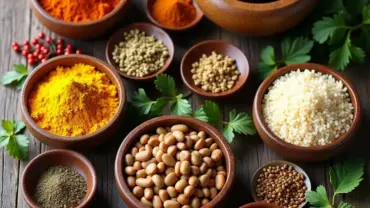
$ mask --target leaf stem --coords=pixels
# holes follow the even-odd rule
[[[335,194],[334,192],[332,199],[332,203],[331,203],[333,207],[335,203],[336,192]]]

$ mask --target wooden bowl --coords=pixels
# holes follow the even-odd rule
[[[206,1],[202,0],[195,0],[202,11],[209,19],[219,26],[231,31],[253,36],[262,36],[271,35],[283,32],[291,28],[296,25],[310,13],[318,2],[318,0],[274,0],[269,3],[248,3],[248,0],[244,1],[236,0],[210,0]]]
[[[162,24],[155,20],[155,19],[152,15],[152,7],[156,0],[147,0],[146,3],[145,11],[147,16],[152,23],[162,28],[169,30],[176,31],[180,31],[187,30],[193,27],[198,23],[199,23],[203,16],[203,12],[200,9],[197,4],[194,0],[192,2],[196,10],[196,16],[194,20],[192,22],[185,26],[181,27],[169,27]]]
[[[115,162],[115,179],[119,192],[127,205],[132,208],[138,208],[143,207],[141,203],[132,193],[127,184],[123,174],[125,166],[124,163],[126,154],[135,143],[139,140],[141,135],[151,132],[155,132],[156,127],[163,127],[178,124],[184,124],[197,131],[203,131],[216,142],[222,151],[225,158],[225,163],[227,174],[227,178],[224,187],[212,201],[208,203],[206,207],[218,207],[227,196],[230,191],[235,178],[235,159],[230,145],[217,129],[206,123],[191,117],[183,116],[161,116],[145,122],[138,126],[127,135],[120,147],[117,154]]]
[[[26,124],[28,129],[36,139],[54,148],[73,149],[88,149],[101,144],[106,141],[115,133],[119,126],[122,119],[126,103],[126,97],[125,88],[119,75],[106,63],[96,58],[90,56],[73,54],[75,55],[66,55],[53,58],[40,65],[35,69],[34,69],[25,82],[21,94],[21,112],[23,119]],[[35,85],[43,79],[49,72],[54,70],[58,66],[71,66],[78,63],[82,63],[94,66],[100,71],[106,74],[112,82],[117,88],[119,103],[117,111],[109,123],[94,133],[81,136],[77,136],[71,137],[55,135],[39,127],[30,115],[28,108],[28,99]]]
[[[109,63],[113,66],[120,75],[128,79],[139,81],[150,81],[154,79],[158,75],[166,71],[169,67],[173,59],[174,53],[174,46],[171,38],[166,32],[159,28],[151,24],[147,23],[135,23],[119,30],[113,35],[111,37],[108,42],[106,46],[106,58]],[[133,29],[137,29],[144,32],[148,35],[154,35],[157,39],[162,41],[164,45],[168,48],[169,56],[164,65],[161,69],[154,73],[147,76],[142,77],[138,77],[130,76],[123,72],[119,70],[119,67],[113,59],[112,54],[116,45],[124,39],[123,34]]]
[[[83,201],[75,208],[84,208],[88,207],[92,204],[93,198],[97,188],[97,177],[94,168],[88,159],[84,156],[74,151],[57,149],[45,152],[39,155],[29,162],[25,169],[23,173],[22,180],[22,187],[24,198],[28,205],[33,208],[40,208],[35,199],[34,198],[34,194],[37,183],[40,176],[45,171],[50,167],[59,165],[66,166],[70,167],[74,169],[84,177],[87,183],[87,192],[85,197]]]
[[[243,52],[240,49],[233,45],[224,41],[218,40],[210,40],[199,43],[188,50],[184,56],[181,63],[181,76],[183,81],[188,88],[195,93],[208,98],[217,98],[226,97],[231,95],[235,93],[242,88],[242,87],[246,82],[249,75],[249,64],[247,59]],[[222,92],[218,93],[214,93],[206,91],[195,85],[193,80],[191,71],[193,63],[199,61],[199,60],[203,54],[210,55],[214,50],[217,54],[226,55],[236,60],[237,67],[241,74],[240,75],[238,80],[235,84],[234,87],[229,90]]]
[[[104,34],[110,28],[121,19],[127,8],[129,4],[129,0],[123,0],[109,13],[100,19],[92,21],[79,23],[64,21],[56,18],[52,16],[42,8],[38,1],[39,0],[29,0],[33,12],[37,19],[46,27],[50,30],[62,36],[75,39],[90,39],[98,37]]]
[[[259,176],[263,171],[263,169],[268,167],[271,166],[275,167],[277,166],[281,167],[285,165],[288,165],[293,167],[296,172],[301,173],[305,176],[305,178],[304,182],[307,188],[307,191],[311,191],[311,187],[312,188],[310,179],[307,174],[302,168],[297,165],[296,164],[285,161],[273,161],[259,168],[254,174],[252,178],[251,187],[251,194],[255,201],[263,201],[257,196],[256,191],[257,181],[259,177]],[[299,208],[303,208],[307,203],[307,201],[306,200],[303,204],[299,205]],[[274,205],[278,207],[280,206]]]
[[[242,206],[239,208],[279,208],[281,207],[274,204],[271,204],[263,201],[259,201],[259,202],[250,203]]]
[[[265,143],[284,157],[290,160],[299,161],[304,161],[309,162],[326,160],[336,155],[344,150],[351,142],[360,125],[361,117],[361,108],[359,95],[349,80],[340,73],[326,66],[310,63],[305,63],[303,64],[296,64],[287,66],[280,69],[273,73],[264,80],[258,89],[254,100],[253,109],[253,120],[259,134]],[[348,90],[349,95],[354,107],[354,117],[353,122],[349,130],[339,138],[329,144],[323,146],[303,147],[288,143],[278,137],[270,130],[265,122],[263,117],[261,104],[264,96],[266,94],[269,87],[276,79],[285,74],[298,69],[312,69],[318,72],[331,75],[336,79],[342,81]]]

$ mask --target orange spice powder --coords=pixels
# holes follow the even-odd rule
[[[191,23],[196,17],[196,9],[192,4],[192,0],[156,0],[153,5],[152,10],[152,14],[153,18],[161,24],[165,26],[174,28],[183,27]]]

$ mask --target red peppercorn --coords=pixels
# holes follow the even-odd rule
[[[37,38],[33,38],[35,39],[32,39],[31,43],[34,45],[35,45],[39,43]]]
[[[76,54],[82,54],[82,50],[81,49],[77,49],[76,52]]]
[[[35,47],[37,50],[40,50],[42,46],[42,44],[36,44]]]
[[[24,45],[23,50],[28,52],[30,49],[30,45]]]
[[[58,55],[62,55],[63,53],[62,49],[57,49],[56,55],[57,54]]]
[[[57,44],[62,45],[64,44],[64,39],[60,38],[57,40]]]
[[[13,45],[13,50],[18,53],[19,51],[20,53],[20,49],[19,45],[15,45],[14,47]]]
[[[29,53],[27,56],[27,59],[33,59],[34,58],[33,54]]]
[[[57,49],[63,49],[63,45],[62,44],[58,44],[57,47]]]
[[[22,56],[27,57],[29,53],[28,52],[28,51],[23,50],[22,52]]]
[[[19,46],[17,42],[12,42],[12,47]]]
[[[27,40],[25,41],[24,41],[23,45],[25,46],[29,46],[30,44],[28,40]]]
[[[45,33],[44,32],[40,32],[38,36],[40,39],[44,39],[45,37]]]
[[[40,61],[43,63],[48,59],[46,58],[44,58]]]
[[[28,59],[28,63],[29,65],[33,65],[35,62],[36,61],[32,58],[33,59]]]
[[[33,55],[36,59],[38,57],[39,53],[39,51],[37,50],[33,52]]]
[[[47,37],[46,40],[47,43],[52,43],[53,41],[54,40],[50,37]]]
[[[49,52],[49,48],[44,48],[42,51],[43,54],[48,54]]]
[[[40,60],[44,59],[45,58],[44,54],[39,54],[37,58]]]

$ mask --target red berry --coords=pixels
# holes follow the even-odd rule
[[[69,55],[71,53],[69,51],[65,51],[64,55]]]
[[[42,48],[42,52],[45,54],[48,54],[49,52],[49,48],[45,48],[43,50]]]
[[[35,47],[37,50],[40,50],[42,46],[41,44],[36,44]]]
[[[52,43],[53,41],[54,40],[50,37],[47,37],[46,40],[47,43]]]
[[[61,49],[57,49],[57,50],[56,54],[59,55],[63,54],[63,51]]]
[[[71,48],[69,49],[73,49],[73,46],[70,44],[69,43],[66,47],[66,49]]]
[[[40,60],[41,60],[46,57],[42,54],[39,54],[37,58]]]
[[[46,61],[47,59],[48,58],[43,58],[41,61],[42,63]]]
[[[28,51],[30,50],[30,45],[24,45],[23,50]]]
[[[29,46],[30,44],[28,40],[27,40],[25,41],[24,41],[23,45],[25,46]]]
[[[32,65],[36,62],[35,61],[34,59],[28,59],[28,64]]]
[[[34,58],[33,54],[29,53],[27,56],[27,59],[33,59]]]
[[[12,47],[19,46],[17,42],[12,42]]]
[[[36,58],[37,58],[39,54],[39,50],[38,52],[37,50],[33,52],[33,56]]]
[[[22,56],[27,57],[29,53],[28,52],[28,51],[23,50],[22,52]]]
[[[63,45],[62,44],[58,44],[57,47],[57,49],[63,49]]]
[[[35,39],[32,39],[31,43],[34,45],[35,45],[39,43],[37,38],[33,38]]]
[[[77,49],[76,52],[76,54],[82,54],[82,50],[81,49]]]
[[[60,38],[57,40],[57,42],[59,45],[63,45],[64,43],[64,39]]]
[[[38,36],[40,39],[44,39],[45,37],[45,33],[44,32],[40,32]]]
[[[19,45],[15,45],[14,47],[13,45],[13,50],[18,53],[19,51],[20,53],[20,49]]]

